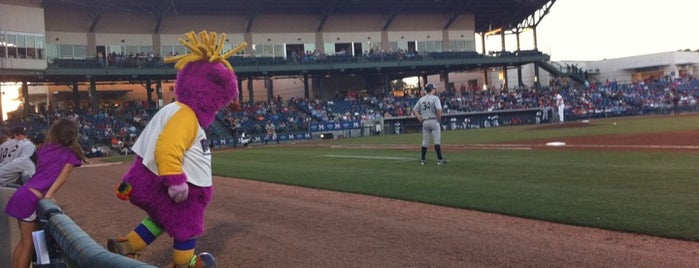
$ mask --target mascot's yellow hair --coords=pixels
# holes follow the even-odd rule
[[[229,70],[233,71],[233,68],[227,59],[230,56],[237,53],[246,47],[247,43],[243,42],[232,50],[224,54],[220,54],[227,36],[225,33],[220,34],[220,39],[217,39],[217,33],[204,31],[199,32],[198,37],[193,31],[185,34],[185,36],[188,40],[179,39],[179,42],[189,49],[190,53],[182,55],[171,57],[164,59],[164,63],[175,63],[175,68],[179,70],[185,67],[189,63],[204,60],[208,61],[210,63],[219,62],[224,64]]]

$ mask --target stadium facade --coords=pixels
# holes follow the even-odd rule
[[[22,98],[25,105],[36,107],[50,103],[59,106],[67,106],[79,100],[80,105],[101,105],[126,97],[142,97],[157,94],[157,100],[168,102],[174,73],[170,68],[153,69],[138,63],[148,58],[186,52],[178,40],[184,32],[205,30],[228,34],[226,46],[233,47],[244,41],[250,44],[242,57],[247,59],[235,63],[237,72],[241,77],[244,100],[264,100],[277,97],[330,97],[338,91],[365,90],[370,94],[386,93],[390,88],[390,81],[413,76],[422,77],[423,84],[439,78],[443,85],[449,84],[450,73],[481,72],[471,81],[478,89],[489,83],[485,70],[489,68],[505,68],[548,59],[542,52],[522,56],[495,49],[500,57],[490,57],[490,49],[482,47],[477,52],[477,43],[482,42],[487,34],[519,34],[525,28],[534,28],[555,1],[544,0],[528,1],[506,0],[488,1],[338,1],[316,0],[290,1],[106,1],[0,0],[0,34],[3,44],[0,55],[0,69],[3,81],[24,83]],[[125,58],[135,54],[136,62],[119,70],[110,67],[110,54]],[[331,58],[323,64],[293,65],[288,62],[303,61],[301,54],[308,56],[313,53]],[[439,54],[435,57],[422,57],[441,52],[460,52],[455,57]],[[260,66],[261,59],[272,65],[282,58],[283,66]],[[525,44],[521,51],[536,51],[535,45]],[[87,100],[79,94],[102,99]],[[96,66],[88,64],[90,59],[99,61]],[[371,55],[385,58],[366,60]],[[106,100],[112,96],[119,97],[114,100]]]
[[[243,101],[262,101],[278,97],[328,98],[351,90],[373,94],[387,94],[392,89],[391,81],[418,76],[422,85],[429,82],[444,88],[510,90],[540,86],[557,77],[569,76],[580,82],[586,79],[594,81],[614,80],[624,83],[651,76],[696,74],[699,58],[695,52],[672,52],[610,60],[583,62],[549,62],[548,55],[538,52],[536,44],[519,44],[519,35],[530,34],[536,41],[536,27],[556,1],[522,1],[514,0],[480,1],[341,1],[306,0],[302,1],[106,1],[0,0],[0,81],[19,83],[11,87],[5,84],[5,91],[20,87],[19,98],[23,105],[37,111],[50,105],[57,107],[112,105],[130,99],[152,99],[162,104],[172,100],[174,70],[149,61],[168,55],[185,53],[185,48],[178,41],[184,32],[206,30],[227,33],[226,47],[231,48],[242,42],[251,44],[234,64],[239,75]],[[505,35],[517,36],[516,50],[506,51]],[[501,46],[494,48],[485,47],[486,38],[501,38]],[[317,57],[326,57],[318,64],[308,64],[309,54],[318,63]],[[575,73],[568,66],[576,66]]]

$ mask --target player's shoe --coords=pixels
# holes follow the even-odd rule
[[[213,255],[212,255],[208,253],[204,252],[194,256],[190,262],[190,263],[186,264],[176,265],[173,264],[172,268],[215,268],[216,266],[216,261]]]
[[[448,163],[448,160],[444,159],[440,160],[438,160],[437,163],[439,165],[444,165]]]
[[[421,160],[420,163],[420,165],[426,165],[426,161],[425,160]]]
[[[132,250],[132,248],[128,241],[127,237],[113,237],[108,239],[107,244],[107,248],[110,252],[131,258],[136,259],[139,257],[139,254]]]

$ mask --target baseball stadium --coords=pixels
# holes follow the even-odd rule
[[[698,206],[699,112],[699,52],[680,51],[593,62],[556,62],[537,46],[537,27],[551,11],[557,0],[347,0],[120,0],[0,0],[0,134],[11,141],[20,133],[36,145],[36,172],[58,159],[41,157],[57,136],[51,133],[57,122],[70,121],[78,127],[74,143],[90,160],[58,176],[60,190],[38,195],[31,178],[0,185],[0,202],[7,213],[0,215],[0,267],[16,267],[16,250],[24,241],[24,222],[35,222],[31,267],[699,267],[699,216],[691,212]],[[428,145],[425,160],[421,162],[422,121],[413,111],[425,90],[439,98],[441,146]],[[36,219],[11,216],[9,210],[19,192],[37,193]],[[143,195],[164,193],[173,210],[167,222],[139,203]],[[137,181],[152,179],[159,188],[144,192]],[[185,227],[203,214],[203,233]],[[190,211],[183,204],[207,199],[201,209]],[[163,152],[161,144],[171,145],[182,153]],[[191,240],[181,239],[180,231],[197,233]],[[5,169],[7,152],[1,152],[0,173]],[[207,171],[208,181],[191,177]]]

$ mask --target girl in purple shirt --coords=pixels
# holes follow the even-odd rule
[[[49,129],[44,144],[36,151],[38,160],[36,172],[27,183],[18,188],[8,201],[4,211],[9,215],[18,219],[21,237],[13,252],[12,263],[12,268],[25,268],[30,266],[34,246],[32,236],[32,232],[38,229],[36,210],[38,201],[43,198],[51,199],[65,182],[73,168],[88,162],[87,158],[78,143],[78,124],[68,119],[57,119]]]

